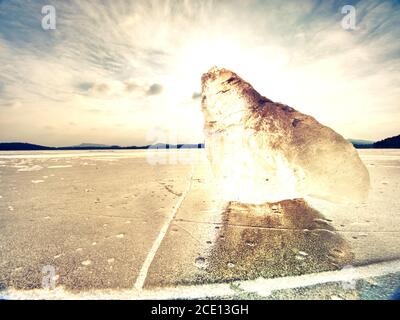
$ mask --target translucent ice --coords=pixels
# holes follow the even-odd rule
[[[364,200],[369,190],[369,174],[353,145],[331,129],[321,124],[312,117],[301,113],[286,105],[274,102],[255,91],[251,85],[229,70],[213,68],[202,77],[202,108],[205,118],[206,149],[217,180],[221,185],[221,194],[225,200],[231,200],[249,203],[275,202],[286,199],[300,198],[309,196],[332,201],[351,202]]]

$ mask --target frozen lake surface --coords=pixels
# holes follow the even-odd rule
[[[386,298],[400,281],[400,150],[384,150],[366,149],[359,152],[370,173],[372,187],[368,202],[355,206],[336,205],[311,199],[290,201],[260,206],[232,203],[228,206],[221,202],[203,150],[112,151],[0,152],[0,295],[6,298],[66,298],[70,297],[143,298],[157,297],[166,298],[242,297],[253,298],[335,298],[354,299],[371,297]],[[52,290],[42,289],[50,284],[57,287]]]

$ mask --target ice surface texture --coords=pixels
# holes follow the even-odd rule
[[[321,124],[312,117],[301,113],[286,105],[278,103],[260,95],[251,85],[229,70],[214,67],[202,76],[202,108],[205,118],[205,132],[207,153],[217,179],[221,185],[221,194],[225,200],[256,204],[310,196],[337,202],[359,202],[366,198],[370,185],[368,172],[351,143],[333,130]]]

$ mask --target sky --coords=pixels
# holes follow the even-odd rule
[[[125,145],[143,145],[157,142],[180,143],[203,143],[203,118],[200,107],[201,75],[214,66],[230,69],[252,84],[261,94],[275,101],[285,103],[301,112],[314,116],[319,122],[332,128],[347,138],[378,140],[399,134],[400,102],[400,3],[396,1],[326,1],[186,0],[177,1],[169,0],[97,0],[0,0],[0,142],[20,141],[52,146],[76,145],[83,142]],[[56,30],[42,29],[42,8],[46,5],[53,5],[56,11]],[[343,5],[353,5],[356,13],[355,29],[344,29],[341,21],[346,15],[341,12]]]

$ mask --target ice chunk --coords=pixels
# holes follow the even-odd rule
[[[43,169],[43,167],[38,165],[35,165],[31,167],[27,167],[25,166],[17,170],[20,172],[38,171]]]
[[[42,183],[45,181],[43,180],[32,180],[31,182],[35,184]]]
[[[202,76],[202,109],[205,119],[205,132],[207,153],[217,179],[221,185],[221,193],[224,199],[249,203],[275,202],[286,199],[300,198],[306,196],[341,202],[365,200],[369,189],[369,174],[353,145],[331,129],[321,124],[312,117],[301,113],[286,105],[274,102],[255,91],[251,85],[229,70],[214,68]]]
[[[81,264],[85,266],[88,266],[92,264],[92,261],[90,260],[84,260],[86,261],[82,261]]]

